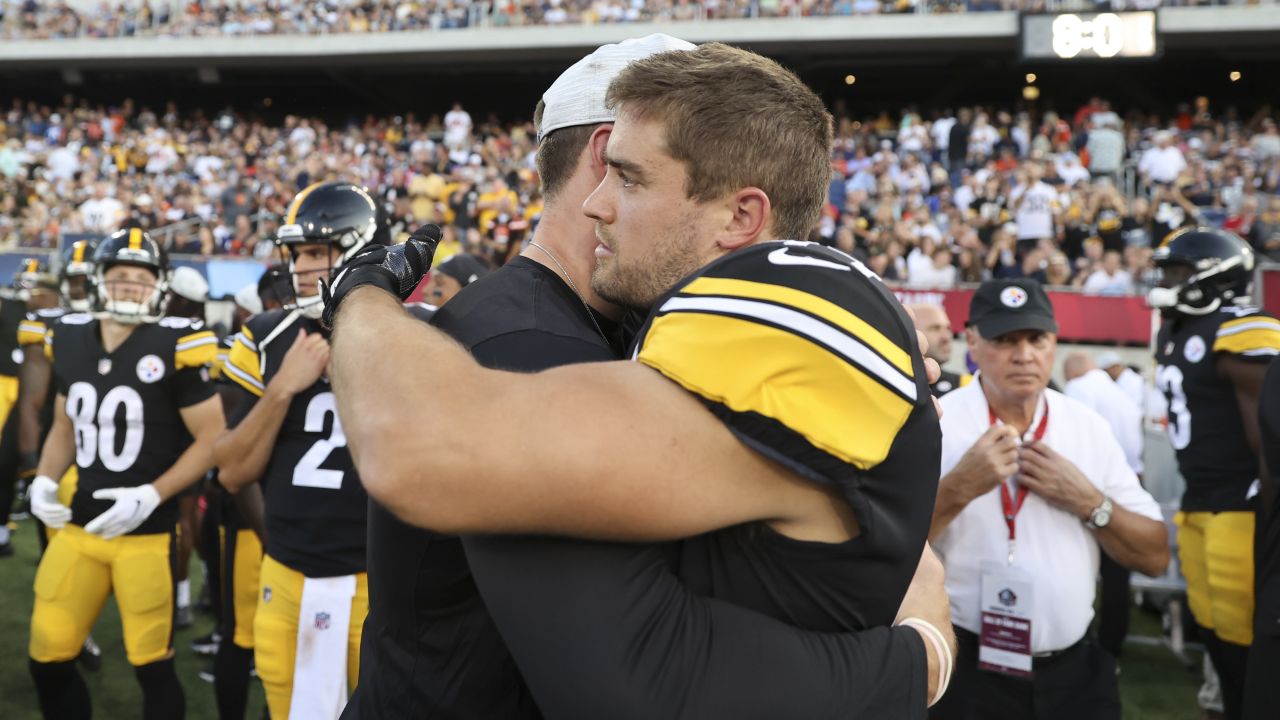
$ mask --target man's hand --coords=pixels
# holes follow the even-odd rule
[[[47,526],[56,529],[62,528],[72,518],[72,512],[68,507],[60,503],[57,496],[58,492],[58,483],[47,476],[37,476],[32,482],[29,492],[31,513]]]
[[[299,329],[298,337],[286,353],[279,370],[268,385],[268,391],[281,393],[288,397],[294,396],[312,386],[324,373],[328,364],[330,355],[330,347],[326,338],[319,334],[308,334],[305,329]]]
[[[1018,470],[1018,455],[1017,430],[1006,424],[999,424],[988,429],[963,456],[947,476],[951,482],[951,490],[958,493],[966,503],[990,491]]]
[[[332,328],[335,317],[342,301],[351,290],[362,285],[371,284],[404,300],[411,294],[429,270],[436,247],[443,234],[438,226],[428,224],[418,228],[404,244],[392,246],[372,245],[351,259],[346,264],[330,282],[320,284],[324,305],[321,321],[325,327]]]
[[[910,618],[917,618],[927,622],[939,630],[950,645],[953,663],[957,645],[950,617],[949,598],[944,585],[945,577],[944,568],[930,546],[926,544],[914,576],[901,605],[895,623]],[[928,659],[928,698],[934,698],[938,690],[939,670],[945,660],[938,655],[933,644],[921,629],[913,628],[922,635]]]
[[[111,539],[131,532],[143,523],[161,503],[160,495],[152,484],[148,483],[137,487],[121,487],[96,490],[93,494],[94,499],[115,501],[111,507],[88,523],[84,528],[86,532],[97,534],[106,539]]]
[[[1104,494],[1085,477],[1073,463],[1042,442],[1034,442],[1022,446],[1019,452],[1020,468],[1018,479],[1020,484],[1055,506],[1082,519],[1086,519],[1103,502]]]

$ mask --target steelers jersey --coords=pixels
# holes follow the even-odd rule
[[[326,378],[322,378],[292,398],[261,481],[263,487],[267,536],[266,553],[282,564],[309,577],[333,577],[366,571],[366,531],[368,498],[357,475],[339,419],[334,394]],[[226,377],[256,398],[262,396],[302,328],[309,334],[324,333],[319,323],[288,310],[274,310],[250,318],[236,337],[223,369]],[[251,404],[236,411],[228,423],[233,425],[246,415]]]
[[[1200,317],[1181,317],[1164,323],[1158,334],[1156,349],[1156,384],[1168,402],[1168,434],[1177,454],[1178,464],[1187,485],[1181,508],[1189,512],[1218,512],[1247,510],[1246,493],[1259,474],[1258,459],[1248,445],[1233,382],[1220,374],[1216,361],[1222,352],[1266,363],[1280,353],[1280,321],[1257,308],[1231,307]]]
[[[16,377],[22,357],[18,344],[19,328],[27,314],[25,303],[17,300],[3,299],[0,303],[0,376]]]
[[[65,411],[73,426],[79,481],[71,504],[73,524],[83,525],[109,508],[113,501],[92,499],[95,490],[114,487],[132,487],[151,482],[169,470],[193,441],[179,411],[209,399],[214,394],[205,367],[213,359],[217,338],[199,322],[180,318],[165,318],[155,324],[139,324],[118,348],[108,354],[102,346],[98,321],[88,314],[68,314],[61,317],[46,335],[56,392],[65,398]],[[177,520],[177,503],[171,500],[162,505],[131,534],[170,533]]]
[[[658,302],[638,337],[632,357],[663,374],[697,398],[746,445],[812,481],[836,487],[848,501],[861,528],[854,541],[796,554],[789,538],[773,538],[766,528],[708,540],[716,545],[702,550],[686,542],[683,576],[692,588],[718,593],[729,587],[725,578],[746,576],[748,569],[773,568],[777,574],[813,578],[804,602],[766,610],[816,629],[853,629],[891,622],[912,575],[928,531],[939,474],[941,436],[913,326],[904,309],[873,273],[842,252],[810,242],[765,243],[732,253],[687,277]],[[783,602],[773,588],[735,589]],[[727,565],[740,564],[742,572],[715,572]],[[810,600],[839,596],[839,604]],[[813,565],[800,572],[795,563]]]

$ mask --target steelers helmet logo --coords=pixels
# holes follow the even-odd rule
[[[1026,291],[1020,287],[1015,286],[1011,286],[1006,288],[1001,292],[1000,297],[1001,303],[1007,307],[1016,309],[1025,305],[1028,300],[1028,295]]]
[[[1206,354],[1207,350],[1205,342],[1199,335],[1190,337],[1184,347],[1184,355],[1187,360],[1192,363],[1197,363],[1203,359]]]
[[[158,381],[164,376],[165,370],[164,362],[157,355],[146,355],[139,360],[136,368],[138,377],[142,382],[150,384]]]

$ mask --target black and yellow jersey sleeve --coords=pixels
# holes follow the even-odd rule
[[[1221,322],[1216,332],[1212,348],[1214,352],[1223,352],[1250,357],[1269,357],[1280,355],[1280,320],[1258,309],[1253,310],[1239,317]]]
[[[19,324],[17,338],[19,346],[25,346],[43,344],[48,327],[44,319],[32,312]]]
[[[210,377],[212,380],[221,382],[226,380],[226,371],[225,369],[230,352],[235,342],[237,336],[233,336],[220,339],[217,348],[215,357],[209,369]]]
[[[683,281],[657,304],[634,346],[634,359],[656,370],[698,397],[748,445],[808,476],[831,481],[868,471],[885,461],[913,410],[931,402],[910,320],[894,298],[872,273],[848,256],[815,243],[765,243],[727,255]]]
[[[202,324],[193,324],[192,328],[194,332],[180,336],[175,346],[174,362],[177,369],[210,367],[215,361],[218,349],[218,338],[212,331],[205,329],[196,329]]]
[[[261,363],[253,331],[248,322],[235,337],[228,352],[223,370],[225,377],[257,397],[262,397],[264,390],[264,386]]]

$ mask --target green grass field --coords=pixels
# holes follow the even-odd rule
[[[31,523],[21,523],[14,540],[16,555],[0,560],[0,720],[38,720],[39,715],[27,668],[28,625],[32,599],[31,588],[36,566],[37,545]],[[1126,720],[1197,720],[1196,696],[1200,674],[1186,670],[1165,648],[1130,645],[1125,652],[1120,680]],[[115,602],[109,601],[93,633],[103,652],[103,667],[99,673],[84,673],[93,699],[96,718],[125,719],[140,716],[140,692],[124,654]],[[193,628],[176,633],[177,668],[186,692],[188,717],[197,720],[217,718],[212,685],[201,681],[197,674],[207,660],[192,653],[188,643],[211,629],[213,619],[201,615]],[[1135,612],[1132,632],[1147,635],[1158,634],[1158,619]],[[255,682],[247,717],[257,720],[262,706],[262,690]],[[198,595],[200,580],[193,557],[193,597]]]

